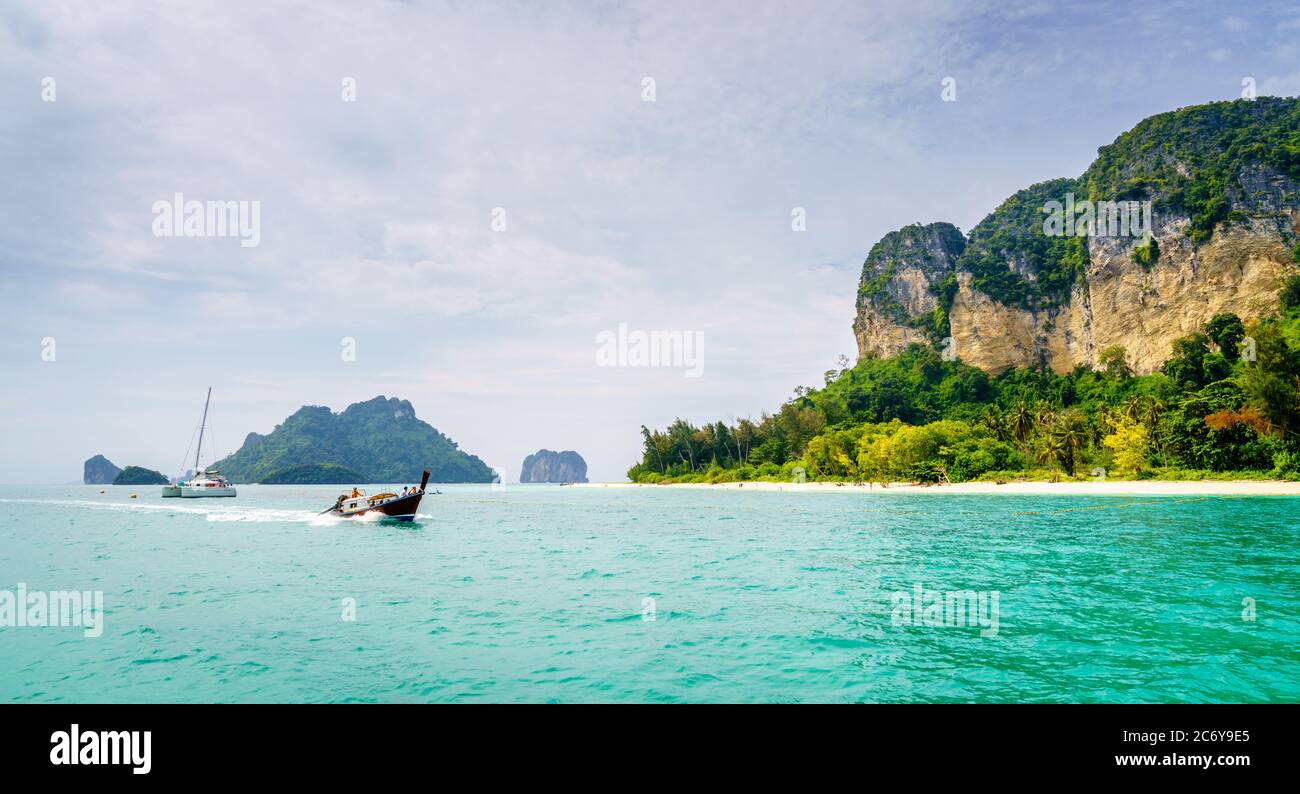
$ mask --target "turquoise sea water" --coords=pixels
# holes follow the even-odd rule
[[[415,527],[313,518],[340,491],[337,486],[241,486],[237,500],[161,500],[157,487],[0,487],[0,590],[103,590],[106,615],[102,637],[88,638],[76,627],[0,627],[0,701],[653,701],[1300,701],[1300,498],[1043,497],[574,488],[549,486],[446,486],[425,501]],[[979,626],[895,625],[893,593],[919,587],[931,591],[970,590],[999,594],[997,636],[983,637]],[[355,620],[342,619],[347,598],[356,600]],[[1255,621],[1242,619],[1247,598],[1254,599]]]

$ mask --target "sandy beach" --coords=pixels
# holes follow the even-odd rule
[[[795,482],[693,483],[674,484],[667,486],[625,482],[576,484],[571,487],[588,488],[661,488],[665,487],[726,490],[808,492],[865,492],[883,494],[952,494],[961,495],[984,494],[1019,495],[1166,496],[1238,495],[1261,496],[1300,496],[1300,482],[1247,480],[1229,481],[1148,481],[1033,482],[1009,482],[1002,484],[987,482],[974,482],[928,486],[899,483],[887,486],[826,482]]]

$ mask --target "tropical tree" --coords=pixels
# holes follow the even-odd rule
[[[1055,443],[1053,448],[1067,476],[1074,477],[1076,457],[1079,450],[1089,442],[1091,430],[1086,416],[1079,409],[1071,408],[1060,413],[1051,426],[1050,436]]]
[[[1285,312],[1300,307],[1300,275],[1293,275],[1285,283],[1280,294],[1280,305]],[[1300,244],[1293,251],[1296,261],[1300,263]]]
[[[641,425],[641,431],[644,441],[645,457],[647,460],[652,452],[654,455],[657,467],[655,470],[662,473],[664,470],[662,451],[658,442],[658,432],[653,434],[645,425]]]
[[[1051,466],[1059,463],[1064,453],[1064,447],[1062,441],[1057,437],[1051,434],[1043,433],[1035,436],[1033,446],[1033,461],[1039,464]]]
[[[1172,380],[1175,386],[1181,391],[1195,390],[1203,384],[1203,360],[1208,351],[1208,336],[1197,333],[1178,338],[1172,344],[1170,357],[1162,364],[1161,371]]]
[[[1239,344],[1246,334],[1242,321],[1236,314],[1228,313],[1222,313],[1214,316],[1205,326],[1206,335],[1218,348],[1227,361],[1234,362],[1239,358]]]
[[[981,417],[981,422],[993,435],[998,441],[1005,441],[1009,437],[1010,431],[1005,416],[995,404],[991,404],[986,407]]]
[[[1057,417],[1057,409],[1051,404],[1043,400],[1041,400],[1036,403],[1034,411],[1035,423],[1039,432],[1044,432],[1050,429],[1055,422]]]
[[[1284,433],[1300,433],[1300,354],[1289,347],[1276,321],[1259,320],[1253,323],[1250,336],[1256,341],[1255,361],[1245,363],[1238,378],[1238,384],[1247,397],[1248,403],[1262,414],[1270,424]]]
[[[1123,416],[1127,419],[1135,422],[1140,421],[1145,409],[1147,398],[1142,395],[1135,394],[1130,396],[1124,401],[1121,412]]]
[[[690,424],[679,418],[669,427],[669,436],[672,442],[672,447],[683,462],[689,465],[690,471],[694,472],[697,468],[695,449],[693,442],[695,434],[695,430]]]
[[[1035,416],[1025,401],[1020,400],[1012,406],[1007,416],[1007,421],[1012,437],[1019,443],[1023,445],[1028,441],[1034,430],[1035,424]]]
[[[1131,472],[1140,472],[1145,465],[1148,451],[1148,431],[1145,425],[1123,416],[1119,420],[1113,432],[1102,440],[1102,445],[1114,452],[1114,463],[1118,470]]]
[[[1113,378],[1126,378],[1132,376],[1132,370],[1127,361],[1125,347],[1116,345],[1105,349],[1099,354],[1098,361],[1106,375]]]

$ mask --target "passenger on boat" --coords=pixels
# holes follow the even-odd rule
[[[357,498],[361,495],[359,491],[355,486],[351,494],[351,498]]]
[[[407,496],[408,496],[408,489],[405,487],[403,487],[401,495],[403,498]]]

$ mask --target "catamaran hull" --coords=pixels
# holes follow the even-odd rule
[[[232,487],[213,487],[191,488],[182,487],[181,498],[229,497],[235,497],[237,494],[236,489]]]
[[[173,498],[177,497],[184,498],[232,497],[238,496],[235,488],[226,486],[202,487],[176,486],[164,486],[162,493],[162,498]]]

